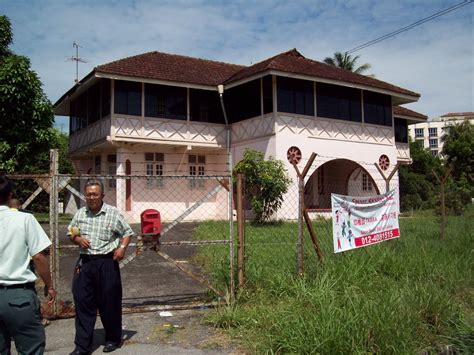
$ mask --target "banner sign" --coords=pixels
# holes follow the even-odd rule
[[[391,239],[400,237],[398,216],[399,206],[399,200],[397,190],[393,190],[385,194],[373,196],[360,197],[356,197],[331,194],[333,229],[334,252],[336,253],[379,243]]]

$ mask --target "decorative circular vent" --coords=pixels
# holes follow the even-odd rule
[[[294,146],[291,146],[287,151],[287,158],[289,162],[293,165],[295,165],[299,163],[302,157],[302,155],[301,151],[298,147]]]
[[[378,163],[381,170],[385,171],[389,168],[390,164],[390,162],[389,158],[385,155],[381,155],[379,158],[379,162]]]

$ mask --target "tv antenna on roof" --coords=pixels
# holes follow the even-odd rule
[[[79,51],[79,47],[83,48],[78,43],[74,41],[73,43],[73,47],[76,49],[76,53],[75,56],[65,57],[70,61],[75,61],[76,63],[76,74],[75,83],[77,84],[79,83],[78,76],[78,64],[79,62],[83,63],[87,63],[87,61],[81,58],[80,58],[78,53]]]

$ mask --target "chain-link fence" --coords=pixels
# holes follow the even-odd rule
[[[270,221],[262,224],[254,223],[251,209],[244,195],[232,194],[233,187],[228,175],[192,175],[188,176],[144,175],[9,175],[15,184],[14,197],[20,200],[20,208],[35,214],[53,241],[51,264],[55,285],[59,292],[59,301],[54,312],[57,316],[67,316],[73,313],[71,289],[72,275],[79,251],[66,237],[67,226],[75,212],[85,205],[84,186],[89,178],[98,178],[104,182],[105,202],[118,208],[138,237],[133,240],[121,265],[124,290],[124,306],[132,311],[201,305],[233,294],[234,277],[244,289],[251,292],[310,270],[317,272],[317,265],[324,257],[334,252],[331,217],[331,193],[353,196],[370,196],[384,193],[388,190],[397,189],[403,195],[404,191],[399,182],[396,165],[384,170],[372,162],[358,162],[317,156],[312,159],[302,160],[295,169],[287,171],[292,180],[279,208]],[[141,214],[148,210],[157,210],[160,215],[161,229],[159,236],[141,232]]]

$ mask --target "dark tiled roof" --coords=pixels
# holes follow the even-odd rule
[[[154,51],[122,59],[95,67],[95,71],[101,73],[129,76],[143,78],[202,85],[215,86],[222,83],[228,78],[243,68],[243,66],[208,60],[178,55],[163,53]]]
[[[399,115],[411,117],[419,119],[423,119],[427,121],[428,117],[417,112],[406,108],[401,106],[396,106],[398,105],[394,106],[393,107],[393,112],[394,116]]]
[[[474,116],[474,112],[453,112],[442,115],[441,117],[450,117],[467,116]]]
[[[400,94],[419,97],[419,94],[367,76],[357,74],[329,65],[305,58],[295,48],[248,67],[202,59],[158,52],[150,52],[122,59],[96,67],[95,71],[101,73],[120,75],[143,78],[202,85],[213,86],[224,83],[229,83],[271,70],[350,83],[391,91]]]
[[[226,81],[227,84],[250,76],[259,73],[269,70],[274,70],[288,73],[304,75],[312,77],[316,77],[357,84],[380,89],[388,90],[396,93],[419,97],[419,94],[388,83],[366,76],[357,74],[323,63],[306,58],[295,49],[282,53],[246,68],[235,74]]]

